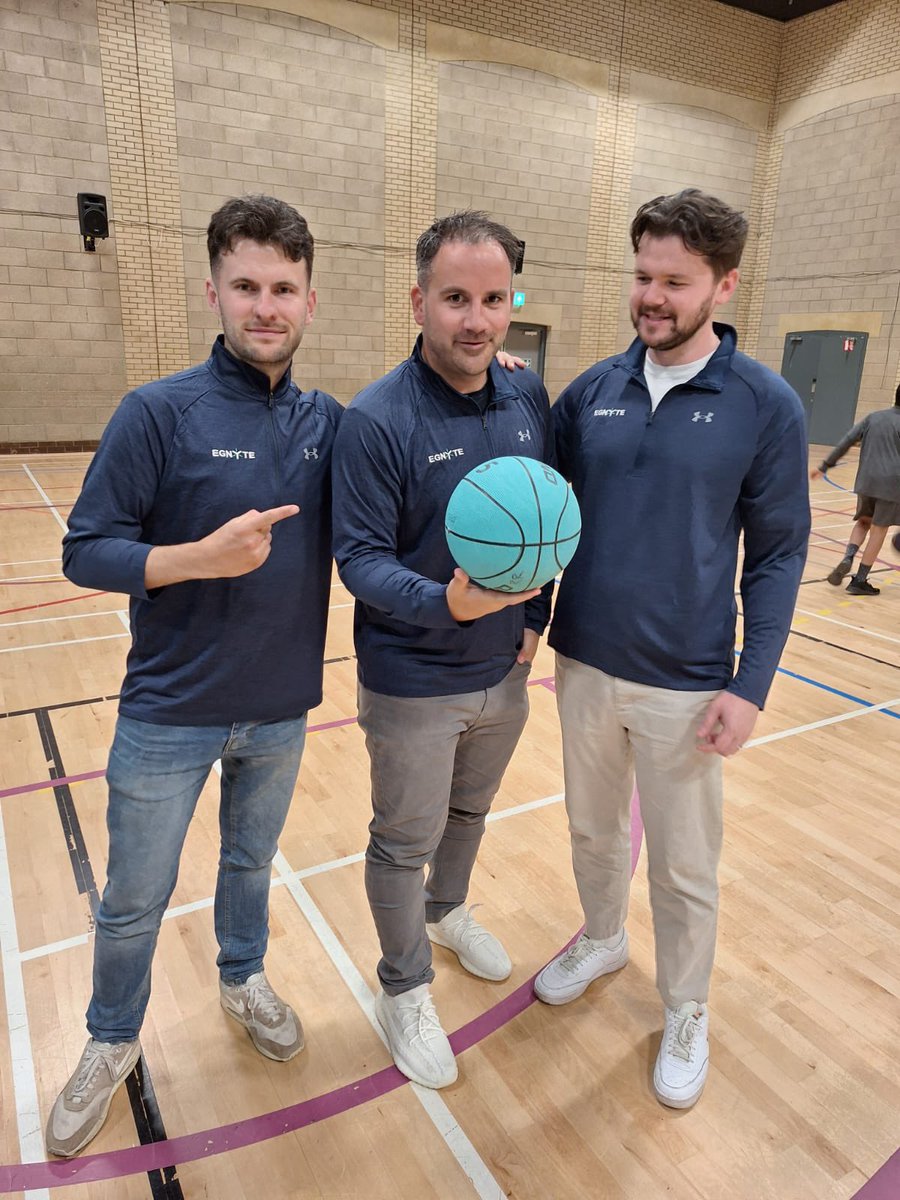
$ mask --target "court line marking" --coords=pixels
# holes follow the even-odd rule
[[[879,712],[896,719],[900,719],[900,713],[889,711],[900,703],[898,699],[875,703],[784,668],[779,667],[776,672],[816,687],[861,706],[858,711],[822,719],[821,725],[835,723],[836,719],[845,720],[871,712]],[[57,786],[88,781],[102,777],[106,771],[100,769],[53,780],[41,780],[0,790],[0,799],[11,796],[52,789]],[[341,727],[357,725],[357,717],[347,717],[307,727],[307,734],[314,734]],[[806,731],[818,727],[818,722],[782,731],[779,736],[784,737],[794,732]],[[542,679],[529,680],[529,686],[552,685],[553,677]],[[745,749],[758,743],[756,739],[751,739],[746,744]],[[767,735],[769,740],[774,740],[774,735]]]
[[[43,1136],[22,966],[19,954],[18,936],[4,821],[0,805],[0,958],[2,962],[12,1083],[20,1156],[25,1161],[45,1155]],[[33,1200],[45,1200],[49,1195],[46,1190],[34,1190],[26,1193]]]
[[[0,1194],[42,1184],[52,1188],[121,1177],[182,1164],[259,1143],[334,1116],[406,1085],[447,1107],[436,1093],[413,1084],[392,1065],[374,1074],[297,1104],[226,1125],[164,1141],[66,1160],[39,1161],[0,1166]],[[509,995],[449,1036],[455,1054],[460,1054],[502,1027],[535,1003],[533,975]],[[632,804],[632,875],[636,866],[643,841],[639,805]],[[487,1191],[478,1193],[486,1200],[504,1200],[505,1194],[487,1171]],[[441,1136],[467,1139],[448,1109],[449,1125]],[[566,945],[570,945],[578,935],[579,929]],[[336,938],[325,922],[329,935]],[[345,953],[338,940],[338,951]]]
[[[0,623],[0,628],[18,628],[40,623],[52,623],[66,621],[88,620],[95,617],[116,616],[121,617],[125,610],[119,609],[115,610],[105,610],[94,612],[56,615],[48,617],[19,620],[15,622]]]
[[[4,654],[49,648],[55,648],[65,646],[72,646],[108,640],[115,640],[125,638],[129,636],[128,632],[106,635],[95,635],[90,637],[66,639],[47,643],[33,643],[10,647],[0,648],[0,654]]]
[[[836,723],[834,721],[850,719],[853,715],[863,715],[867,712],[884,710],[888,705],[892,705],[898,703],[898,701],[887,701],[877,705],[873,705],[859,699],[851,696],[847,693],[814,680],[783,668],[779,668],[779,672],[802,681],[810,683],[825,690],[847,698],[852,699],[858,703],[862,703],[866,706],[856,714],[841,714],[833,718],[826,718],[818,722],[811,723],[810,725],[798,727],[793,731],[783,731],[771,735],[767,735],[759,739],[753,739],[747,743],[748,748],[753,745],[758,744],[762,744],[767,741],[774,740],[779,737],[784,737],[789,736],[793,732],[801,732],[816,728],[828,724]],[[57,1163],[30,1163],[21,1164],[16,1168],[11,1168],[21,1172],[31,1166],[35,1166],[48,1168],[53,1171],[61,1166],[66,1167],[76,1167],[80,1164],[88,1163],[88,1159],[86,1158],[70,1163],[61,1164]],[[164,1143],[157,1143],[155,1146],[174,1148],[177,1142],[184,1139],[177,1139],[172,1141]],[[134,1173],[148,1169],[144,1166],[139,1166],[127,1173]],[[130,1155],[134,1151],[122,1151],[120,1152],[113,1152],[113,1155]],[[227,1141],[222,1149],[234,1148]],[[0,1180],[5,1173],[6,1168],[0,1168]],[[109,1159],[114,1156],[106,1155],[108,1156],[94,1156],[92,1157]],[[156,1164],[162,1166],[169,1166],[174,1164],[171,1162]],[[3,1189],[6,1190],[15,1190],[15,1187],[21,1187],[22,1183],[18,1181],[13,1189]],[[147,1147],[137,1147],[133,1150],[142,1151],[148,1148]],[[176,1161],[184,1161],[183,1155],[180,1155]],[[58,785],[59,781],[52,781],[51,787],[54,783]],[[335,722],[331,724],[343,724],[343,722]],[[891,713],[887,715],[897,716],[900,715]],[[884,1165],[889,1166],[893,1159]],[[298,882],[295,886],[303,888]],[[64,1182],[73,1182],[70,1178]],[[50,1186],[61,1186],[54,1183]],[[491,1181],[494,1182],[492,1176],[490,1176]],[[502,1191],[497,1195],[502,1196]],[[99,1176],[105,1178],[111,1176]],[[536,683],[544,681],[533,681]],[[199,1135],[188,1135],[194,1137]],[[306,889],[301,889],[304,893]],[[276,1114],[267,1114],[271,1116]],[[227,1127],[230,1129],[234,1127]]]
[[[876,638],[900,645],[900,638],[895,637],[833,618],[814,611],[804,609],[797,607],[794,612],[846,628]]]
[[[59,556],[51,558],[46,558],[34,560],[20,560],[4,562],[0,562],[0,568],[14,567],[28,565],[37,565],[45,563],[59,563]]]
[[[39,575],[4,578],[0,578],[0,585],[14,584],[18,584],[26,582],[39,582],[56,581],[65,578],[62,572],[55,572],[55,573]]]
[[[19,952],[20,961],[29,961],[63,951],[87,945],[93,933],[84,933]],[[299,881],[362,862],[365,856],[364,850],[296,870],[290,874]],[[486,822],[491,823],[563,802],[564,793],[557,794],[490,812]],[[169,908],[164,913],[163,920],[168,920],[213,907],[214,897],[210,896]],[[274,888],[285,885],[286,878],[280,875],[272,879],[270,887]],[[55,780],[56,785],[63,780]]]
[[[22,464],[22,469],[42,498],[46,503],[49,510],[59,525],[62,529],[64,533],[68,532],[68,524],[60,514],[57,508],[52,502],[50,498],[36,478],[27,464]]]
[[[374,994],[322,913],[300,881],[296,878],[282,852],[278,850],[274,862],[275,868],[292,898],[328,957],[378,1037],[390,1053],[386,1037],[374,1014]],[[480,1200],[503,1200],[505,1193],[444,1101],[436,1091],[410,1082],[411,1090],[472,1185]]]

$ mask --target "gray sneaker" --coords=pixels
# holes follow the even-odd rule
[[[46,1145],[49,1153],[66,1158],[76,1155],[93,1139],[103,1126],[115,1092],[133,1069],[141,1054],[140,1040],[111,1044],[88,1039],[76,1069],[55,1102],[49,1116],[46,1132]]]
[[[220,1002],[226,1013],[245,1027],[256,1049],[265,1056],[276,1061],[288,1061],[304,1048],[303,1028],[292,1008],[278,997],[267,980],[263,971],[253,974],[242,984],[229,985],[220,980]]]

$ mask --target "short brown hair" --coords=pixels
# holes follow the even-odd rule
[[[314,240],[304,217],[287,203],[267,195],[257,194],[230,199],[213,214],[207,230],[207,245],[211,272],[215,272],[223,255],[231,252],[238,241],[245,239],[263,245],[277,246],[291,262],[306,262],[308,278],[311,282],[314,250]]]
[[[747,237],[748,223],[744,215],[715,197],[695,188],[687,188],[674,195],[660,196],[640,206],[630,226],[630,237],[635,253],[644,234],[657,238],[678,236],[687,249],[704,257],[718,279],[738,267]]]
[[[443,245],[450,242],[474,244],[496,241],[509,259],[511,271],[515,272],[524,245],[506,226],[494,221],[487,213],[477,210],[461,210],[436,220],[418,239],[416,247],[416,260],[417,282],[421,288],[426,283],[435,257]]]

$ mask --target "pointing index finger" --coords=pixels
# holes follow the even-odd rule
[[[259,518],[260,527],[268,529],[273,525],[280,521],[298,514],[300,510],[298,505],[294,504],[289,504],[270,509],[260,513]]]

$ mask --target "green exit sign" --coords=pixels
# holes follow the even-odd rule
[[[513,296],[513,309],[520,309],[525,305],[526,297],[526,293],[523,291],[514,291]]]

